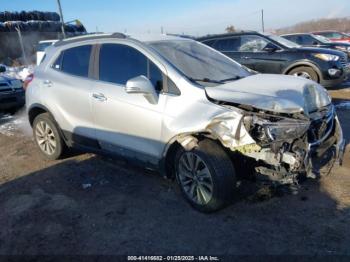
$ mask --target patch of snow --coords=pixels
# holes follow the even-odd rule
[[[24,81],[28,75],[34,72],[35,65],[29,65],[28,66],[12,67],[10,67],[6,66],[6,72],[5,72],[1,74],[0,75],[2,75],[17,79]]]
[[[31,136],[32,134],[32,130],[27,117],[25,109],[23,109],[14,114],[15,115],[6,114],[2,116],[0,116],[0,134],[7,136],[21,135],[22,136]]]

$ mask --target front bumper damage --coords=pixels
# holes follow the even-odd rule
[[[207,128],[213,138],[218,139],[222,144],[233,152],[237,152],[244,156],[255,160],[257,164],[255,169],[261,179],[285,184],[296,183],[300,175],[304,175],[311,178],[316,178],[330,172],[330,171],[336,161],[341,165],[344,152],[345,144],[341,127],[333,106],[331,106],[328,113],[311,122],[310,128],[303,136],[290,140],[262,144],[253,139],[243,122],[244,116],[238,112],[235,111],[219,116],[210,123]],[[308,133],[319,133],[316,138]]]

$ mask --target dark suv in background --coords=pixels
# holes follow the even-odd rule
[[[319,48],[303,47],[284,38],[273,35],[264,35],[257,32],[241,32],[237,33],[214,35],[198,38],[197,40],[221,52],[247,67],[258,72],[263,73],[281,74],[292,75],[311,79],[321,84],[326,87],[331,87],[341,83],[346,79],[350,71],[347,55],[343,52],[334,50]]]
[[[288,40],[303,46],[312,47],[326,48],[333,49],[345,52],[348,56],[350,59],[350,43],[334,42],[323,36],[306,33],[297,33],[293,34],[289,34],[283,35],[280,36]]]

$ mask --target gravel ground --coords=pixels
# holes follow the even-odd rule
[[[3,115],[0,119],[0,254],[127,254],[131,255],[140,254],[204,254],[211,255],[234,254],[274,254],[317,255],[350,254],[350,228],[348,224],[350,219],[350,154],[348,145],[343,167],[335,167],[330,175],[319,181],[309,180],[302,184],[298,194],[273,195],[269,190],[256,192],[249,190],[253,185],[243,184],[241,198],[233,205],[219,212],[207,215],[196,212],[184,201],[176,184],[162,178],[157,174],[131,166],[121,161],[114,161],[91,154],[73,154],[68,158],[61,161],[44,161],[34,144],[24,114],[20,112],[13,116]],[[350,140],[350,108],[344,106],[338,109],[346,138]],[[343,99],[350,92],[343,87],[343,94],[335,93]]]

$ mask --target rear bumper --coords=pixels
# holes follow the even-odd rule
[[[20,107],[24,106],[25,102],[25,94],[24,90],[20,90],[20,91],[9,92],[3,93],[0,92],[0,110],[12,109],[13,108]]]

